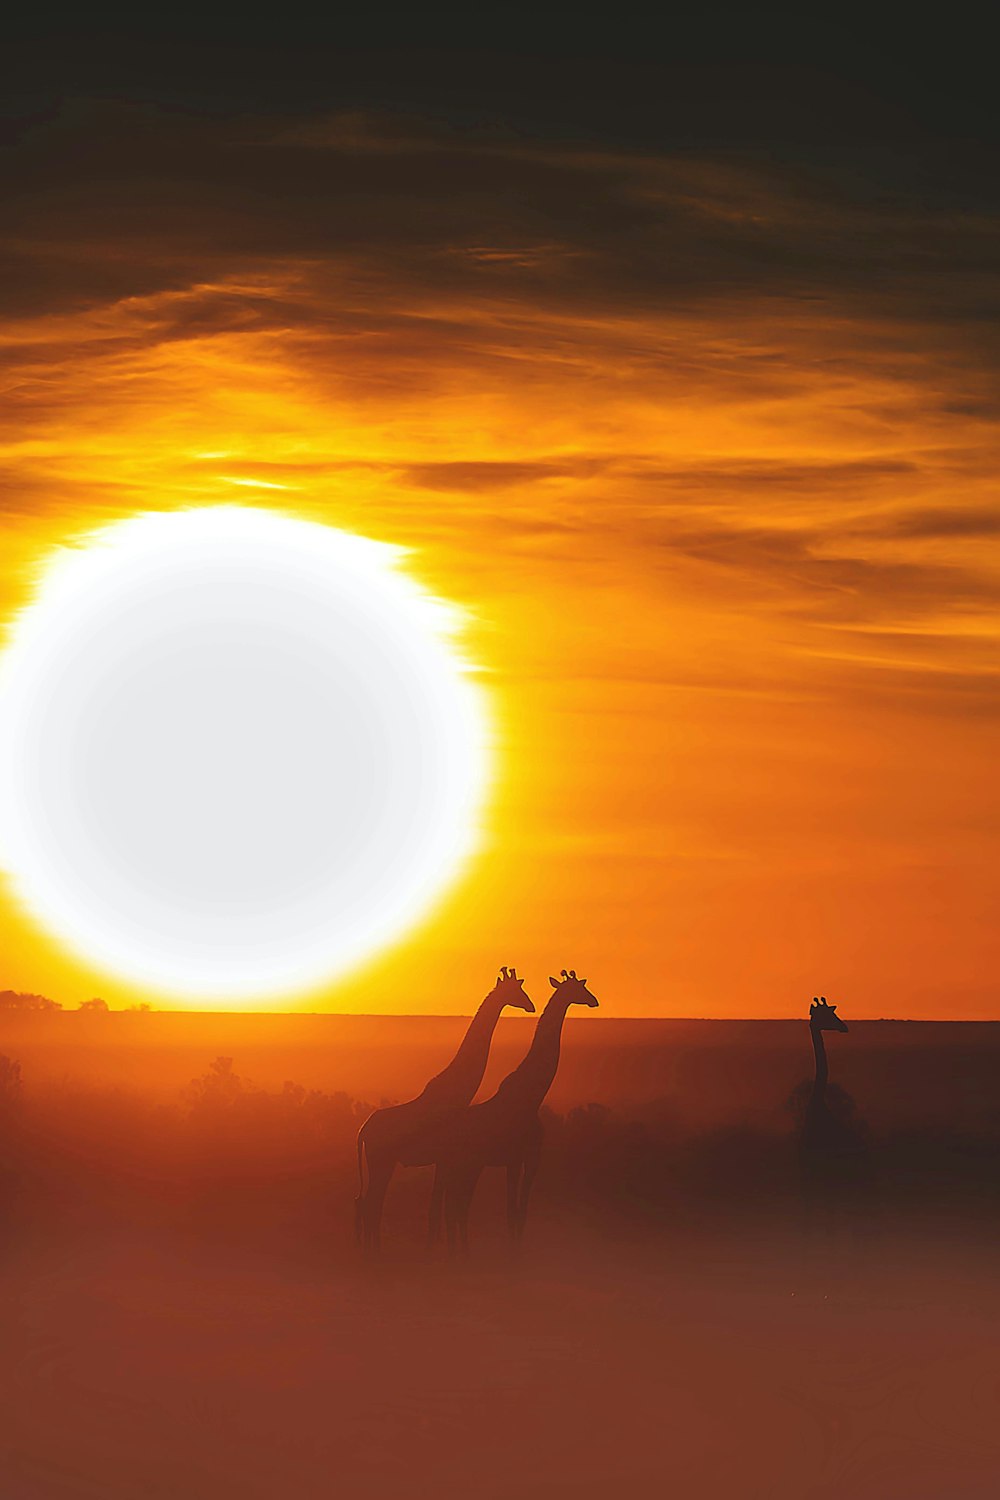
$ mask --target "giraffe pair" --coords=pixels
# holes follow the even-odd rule
[[[491,1042],[500,1015],[507,1006],[533,1013],[535,1008],[514,969],[504,967],[493,989],[480,1005],[452,1062],[414,1100],[375,1111],[362,1126],[357,1140],[359,1192],[356,1202],[356,1234],[368,1254],[378,1253],[384,1198],[397,1165],[435,1167],[429,1217],[429,1241],[439,1240],[443,1213],[450,1247],[468,1245],[468,1219],[478,1179],[487,1166],[503,1166],[507,1172],[507,1214],[510,1236],[516,1241],[524,1231],[529,1194],[538,1166],[543,1132],[538,1113],[555,1077],[559,1061],[563,1023],[571,1004],[596,1007],[598,1002],[575,972],[563,970],[561,979],[549,978],[553,993],[540,1016],[527,1055],[491,1098],[473,1107],[472,1102],[485,1074]]]

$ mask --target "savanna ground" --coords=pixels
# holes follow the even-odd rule
[[[997,1230],[1000,1226],[1000,1111],[993,1086],[1000,1045],[996,1027],[859,1024],[830,1043],[835,1106],[854,1145],[849,1181],[830,1220],[804,1228],[795,1135],[811,1061],[805,1023],[571,1023],[526,1243],[516,1261],[504,1249],[500,1174],[482,1184],[468,1265],[428,1256],[421,1242],[427,1175],[406,1173],[390,1199],[383,1263],[364,1267],[353,1248],[354,1133],[366,1103],[416,1089],[461,1033],[461,1023],[201,1018],[61,1015],[4,1021],[0,1052],[21,1064],[7,1073],[2,1137],[5,1223],[0,1380],[3,1500],[210,1500],[374,1496],[530,1497],[671,1494],[683,1500],[887,1500],[981,1500],[1000,1487]],[[528,1033],[515,1021],[502,1030],[486,1087],[522,1049]]]

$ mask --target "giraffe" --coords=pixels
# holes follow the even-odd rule
[[[806,1098],[800,1143],[800,1158],[803,1175],[804,1207],[806,1228],[832,1234],[840,1227],[853,1195],[863,1163],[860,1154],[862,1143],[857,1122],[851,1120],[852,1100],[840,1090],[832,1100],[828,1089],[829,1067],[823,1033],[827,1031],[847,1033],[848,1027],[825,997],[814,997],[809,1012],[810,1032],[815,1060],[815,1075]]]
[[[492,1098],[468,1109],[452,1123],[451,1139],[443,1142],[438,1153],[438,1171],[444,1198],[449,1247],[453,1252],[458,1239],[467,1254],[469,1213],[477,1182],[485,1166],[501,1166],[507,1169],[507,1217],[510,1239],[519,1243],[526,1223],[528,1198],[539,1163],[543,1131],[538,1112],[555,1078],[559,1063],[562,1029],[569,1006],[576,1003],[594,1009],[599,1003],[574,970],[562,970],[562,980],[549,977],[553,992],[537,1023],[529,1051],[518,1067],[505,1078]]]
[[[357,1140],[359,1192],[355,1201],[357,1238],[369,1255],[379,1251],[382,1210],[386,1193],[397,1165],[432,1165],[434,1160],[421,1145],[423,1138],[442,1123],[449,1113],[467,1107],[477,1092],[485,1072],[493,1035],[502,1010],[507,1006],[533,1013],[535,1009],[513,967],[503,966],[492,990],[484,999],[470,1023],[456,1055],[444,1070],[433,1077],[415,1099],[375,1110],[362,1125]],[[366,1162],[368,1179],[366,1191],[364,1167]]]
[[[836,1132],[835,1123],[829,1111],[826,1099],[829,1070],[825,1044],[822,1033],[827,1030],[848,1033],[848,1027],[836,1013],[836,1005],[828,1004],[825,997],[814,997],[810,1007],[809,1022],[815,1061],[815,1076],[806,1105],[803,1139],[804,1148],[808,1151],[820,1151],[826,1149]]]

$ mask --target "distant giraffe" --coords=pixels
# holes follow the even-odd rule
[[[848,1027],[836,1013],[836,1006],[827,1003],[825,997],[814,997],[809,1014],[810,1031],[815,1060],[815,1074],[811,1090],[807,1101],[803,1134],[803,1147],[808,1152],[823,1151],[836,1135],[836,1124],[827,1106],[827,1090],[829,1070],[825,1044],[822,1033],[827,1030],[848,1033]]]
[[[848,1027],[825,997],[815,997],[810,1007],[809,1026],[815,1061],[814,1077],[806,1099],[800,1143],[806,1223],[812,1229],[824,1227],[829,1233],[837,1228],[856,1188],[863,1165],[863,1141],[857,1120],[850,1119],[854,1104],[843,1091],[829,1087],[829,1066],[823,1032],[848,1033]]]
[[[492,1038],[501,1013],[507,1005],[533,1014],[535,1008],[514,968],[502,967],[497,982],[478,1009],[451,1064],[429,1081],[419,1096],[407,1102],[375,1110],[360,1128],[357,1144],[359,1191],[356,1201],[356,1235],[368,1254],[376,1253],[380,1247],[381,1219],[385,1196],[396,1165],[433,1165],[434,1155],[427,1155],[421,1143],[426,1134],[440,1126],[450,1112],[463,1109],[471,1103],[485,1074]],[[364,1168],[367,1162],[368,1178],[366,1190]]]
[[[524,1230],[531,1187],[538,1168],[543,1132],[538,1112],[555,1078],[559,1063],[562,1029],[569,1006],[576,1003],[593,1009],[599,1003],[575,972],[563,970],[561,980],[549,977],[553,992],[538,1021],[530,1048],[520,1065],[504,1079],[493,1097],[469,1109],[449,1123],[450,1138],[444,1142],[439,1153],[438,1169],[444,1200],[449,1247],[454,1250],[458,1239],[466,1252],[468,1247],[468,1220],[475,1189],[483,1169],[493,1165],[507,1168],[507,1221],[511,1240],[519,1242]]]

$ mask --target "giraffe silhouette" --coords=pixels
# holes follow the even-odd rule
[[[800,1157],[803,1173],[804,1206],[808,1228],[824,1227],[830,1234],[840,1225],[862,1170],[862,1133],[849,1095],[829,1084],[829,1069],[824,1032],[848,1033],[848,1027],[825,997],[814,997],[809,1012],[809,1026],[815,1061],[814,1077],[806,1095],[800,1140]]]
[[[378,1253],[385,1196],[397,1165],[417,1166],[434,1164],[435,1158],[427,1144],[450,1114],[468,1107],[482,1082],[496,1025],[505,1006],[533,1013],[535,1008],[514,968],[504,966],[491,992],[484,998],[471,1022],[455,1056],[444,1070],[433,1077],[415,1099],[375,1110],[362,1125],[357,1138],[359,1192],[355,1201],[357,1238],[368,1254]],[[436,1217],[440,1211],[439,1191],[431,1208]],[[436,1236],[436,1227],[432,1224],[432,1238]]]
[[[830,1111],[827,1098],[829,1077],[829,1067],[823,1035],[824,1031],[848,1032],[847,1024],[836,1014],[836,1005],[828,1004],[825,997],[814,997],[810,1007],[809,1022],[815,1061],[815,1075],[806,1105],[803,1133],[803,1147],[806,1152],[822,1152],[835,1142],[838,1134],[837,1121]]]
[[[507,1169],[507,1226],[512,1242],[519,1242],[524,1230],[529,1196],[539,1163],[543,1132],[538,1112],[555,1078],[560,1058],[562,1028],[570,1005],[578,1004],[593,1008],[599,1003],[575,972],[563,970],[561,981],[549,976],[553,992],[538,1021],[529,1051],[518,1067],[503,1080],[494,1096],[450,1121],[448,1135],[438,1152],[439,1191],[443,1191],[449,1248],[454,1251],[459,1240],[465,1253],[468,1248],[468,1219],[476,1186],[484,1168],[496,1165]]]

